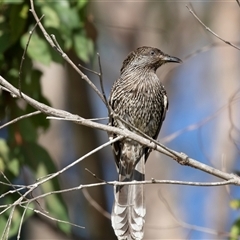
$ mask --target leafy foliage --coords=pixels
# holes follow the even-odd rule
[[[21,120],[1,130],[0,131],[0,170],[3,174],[0,177],[0,181],[7,183],[0,186],[0,195],[12,190],[7,181],[3,176],[7,176],[8,180],[12,183],[25,183],[18,176],[27,169],[33,176],[33,182],[39,177],[41,177],[57,171],[53,161],[45,149],[38,144],[38,133],[40,129],[47,130],[49,127],[49,122],[44,115],[39,115]],[[47,31],[55,35],[64,51],[73,50],[82,61],[88,62],[94,51],[94,44],[92,39],[88,36],[85,28],[86,16],[86,8],[89,1],[83,0],[73,1],[64,0],[60,1],[35,1],[35,8],[39,16],[44,15],[42,21]],[[29,38],[29,33],[35,24],[35,22],[29,10],[29,2],[25,0],[5,0],[0,3],[0,71],[2,76],[15,86],[18,86],[19,69],[23,53]],[[42,72],[34,67],[33,61],[48,65],[53,61],[59,63],[63,62],[62,58],[48,45],[40,31],[37,28],[33,33],[23,65],[21,73],[21,90],[38,101],[49,104],[48,100],[43,96],[41,86],[41,80]],[[2,91],[0,94],[0,114],[1,124],[25,114],[32,112],[34,110],[30,105],[22,104],[21,100],[12,98],[9,93]],[[52,195],[45,198],[46,206],[47,210],[52,216],[62,220],[68,221],[67,209],[61,196]],[[9,236],[13,236],[17,233],[19,225],[24,208],[16,207],[14,211]],[[19,192],[0,197],[0,205],[11,204],[19,198]],[[42,193],[60,189],[59,183],[55,180],[46,182],[41,189]],[[3,233],[9,219],[10,209],[0,215],[0,233]],[[66,233],[70,233],[70,227],[67,225],[59,224],[59,228]],[[33,214],[33,211],[27,210],[25,219]]]

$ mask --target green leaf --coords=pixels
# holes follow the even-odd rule
[[[0,157],[1,157],[5,160],[3,161],[8,161],[9,157],[9,149],[5,139],[1,138],[0,139]]]
[[[236,240],[239,239],[240,231],[240,219],[239,219],[236,221],[235,222],[231,228],[230,233],[230,238],[228,239],[232,240]]]
[[[55,10],[48,5],[44,5],[42,8],[42,13],[45,15],[44,20],[44,26],[47,27],[59,28],[60,24],[60,20],[58,15]]]
[[[43,128],[41,129],[46,130],[48,129],[50,125],[50,122],[47,118],[46,120],[46,115],[42,114],[39,114],[31,117],[31,121],[34,126],[34,128],[38,129]],[[30,113],[35,111],[37,110],[32,107],[33,106],[28,105],[26,109],[26,113]],[[48,103],[47,99],[46,99],[42,96],[39,100],[40,102],[45,103],[47,102]],[[48,105],[50,105],[49,103]]]
[[[4,2],[2,3],[13,4],[19,4],[24,2],[24,0],[1,0]]]
[[[9,160],[9,149],[7,144],[5,140],[5,139],[0,138],[0,171],[4,171],[6,166],[5,166],[6,164]]]
[[[35,142],[31,141],[33,142],[25,142],[23,146],[22,144],[19,148],[19,155],[23,157],[24,158],[24,162],[35,172],[37,172],[37,169],[39,165],[43,162],[49,161],[50,162],[46,165],[48,166],[53,164],[51,159],[47,151]],[[52,170],[54,169],[55,170],[53,167]]]
[[[9,76],[13,77],[14,78],[18,78],[19,74],[19,70],[18,70],[15,68],[11,68],[8,72]]]
[[[57,4],[53,5],[53,6],[58,14],[59,17],[61,21],[61,27],[63,27],[65,29],[70,29],[68,30],[76,29],[80,26],[79,25],[80,20],[76,9],[75,8],[71,8],[61,5]]]
[[[4,139],[0,139],[0,171],[4,171],[7,175],[9,179],[10,179],[19,175],[20,169],[20,164],[18,160],[19,159],[14,158],[10,158],[9,149],[9,148],[5,140]],[[3,188],[3,186],[0,187]],[[2,188],[1,190],[3,190]]]
[[[36,69],[34,69],[30,72],[28,71],[24,80],[24,85],[22,87],[24,92],[25,92],[33,98],[37,100],[41,99],[40,98],[41,92],[41,84],[40,79],[42,75],[42,72]]]
[[[1,42],[0,47],[0,51],[1,53],[7,50],[11,44],[10,40],[9,42],[10,36],[10,34],[8,33],[1,34],[0,32],[0,44]]]
[[[26,23],[28,12],[28,7],[25,3],[24,5],[13,5],[10,12],[10,20],[9,24],[11,29],[11,42],[13,43],[19,39],[19,38],[22,34],[24,30]]]
[[[230,206],[231,208],[236,210],[240,208],[240,200],[236,199],[230,201]]]
[[[90,58],[93,54],[94,50],[94,45],[92,40],[87,38],[84,36],[80,34],[76,34],[78,35],[74,35],[73,39],[74,41],[74,48],[78,57],[83,61],[87,63],[88,61],[89,63]]]
[[[88,2],[88,0],[78,0],[77,5],[78,8],[81,9],[86,6],[86,5]]]
[[[36,130],[33,125],[30,118],[26,118],[20,121],[16,124],[18,126],[19,132],[21,135],[24,141],[29,142],[38,140],[37,139],[37,134]]]
[[[5,164],[2,157],[0,155],[0,171],[4,172],[5,168]]]
[[[63,201],[60,195],[52,194],[45,198],[47,209],[50,215],[58,219],[65,221],[69,221],[69,219],[66,206]],[[41,186],[44,192],[45,193],[54,191],[59,190],[59,187],[56,179],[53,179],[48,181]],[[49,174],[49,160],[47,163],[46,159],[47,160],[46,158],[44,159],[45,163],[41,163],[38,168],[37,177],[37,178],[45,176]],[[58,223],[59,228],[68,235],[71,231],[71,226],[68,224],[62,223]]]
[[[19,174],[20,169],[20,165],[18,159],[10,159],[9,154],[9,148],[5,139],[1,139],[0,137],[0,170],[3,171],[7,170],[10,171],[13,175],[14,176],[18,176]]]
[[[32,60],[35,60],[42,63],[46,65],[49,65],[51,60],[51,55],[50,55],[48,46],[46,42],[46,40],[41,39],[38,35],[34,33],[31,38],[30,45],[29,43],[27,54]],[[21,38],[21,45],[24,50],[25,48],[30,35],[26,34]]]
[[[11,160],[8,165],[8,169],[15,177],[19,176],[20,170],[20,164],[18,159],[15,158]]]

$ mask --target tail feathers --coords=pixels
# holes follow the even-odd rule
[[[144,224],[144,219],[146,212],[144,197],[144,185],[125,185],[116,187],[115,200],[113,207],[112,214],[112,225],[114,229],[115,233],[119,240],[142,240],[144,232],[143,230]],[[118,179],[121,181],[140,181],[144,180],[145,168],[145,159],[143,155],[140,160],[137,164],[130,180],[120,174]]]
[[[134,195],[130,193],[128,197],[129,203],[123,205],[118,202],[116,198],[116,200],[113,207],[112,216],[112,225],[115,231],[115,233],[119,240],[141,240],[143,237],[143,233],[144,219],[146,212],[145,205],[142,197],[143,195],[143,186],[139,185],[130,185],[128,186],[123,186],[128,188],[129,192],[137,192],[137,196],[141,197],[141,201],[137,200],[140,198],[133,198]]]

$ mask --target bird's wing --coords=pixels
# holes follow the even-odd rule
[[[162,116],[160,122],[160,123],[157,130],[155,134],[152,138],[156,140],[160,131],[160,130],[162,126],[162,124],[165,119],[166,113],[168,109],[168,104],[169,106],[168,98],[165,90],[164,88],[162,92],[163,96],[163,101],[164,99],[162,106],[163,106],[162,109]],[[152,150],[153,149],[146,148],[145,150],[145,154],[146,158],[145,161],[146,161],[148,157]]]

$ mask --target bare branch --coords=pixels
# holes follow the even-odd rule
[[[58,117],[67,120],[89,127],[101,130],[108,132],[114,133],[125,138],[129,138],[133,140],[154,150],[156,150],[172,158],[181,164],[193,167],[225,180],[234,180],[236,185],[240,185],[240,178],[236,175],[223,172],[222,171],[202,163],[190,158],[185,154],[177,152],[162,145],[161,144],[157,145],[153,139],[149,140],[137,134],[126,129],[122,129],[91,121],[83,118],[77,115],[74,115],[68,112],[50,107],[33,99],[30,97],[22,93],[25,100],[27,102],[36,109],[47,115]],[[6,88],[16,96],[20,97],[19,91],[1,76],[0,77],[0,84]]]
[[[197,20],[205,29],[216,37],[220,40],[229,45],[233,47],[238,50],[240,50],[240,48],[237,46],[226,40],[225,40],[218,35],[214,32],[202,22],[190,7],[186,5],[186,6],[189,11]]]
[[[136,185],[159,184],[164,184],[183,185],[196,186],[209,187],[222,186],[230,184],[235,184],[233,180],[224,181],[220,182],[188,182],[184,181],[166,180],[162,180],[150,179],[152,180],[138,181],[123,182],[115,181],[110,181],[106,182],[106,181],[98,183],[88,184],[80,185],[78,188],[78,189],[89,188],[98,186],[103,185],[111,185],[115,186],[132,185]]]
[[[78,228],[85,229],[85,227],[79,225],[66,221],[58,219],[48,215],[48,214],[42,212],[38,210],[34,209],[30,207],[22,206],[21,204],[21,207],[26,208],[33,211],[37,214],[41,215],[53,221],[55,221],[61,223],[67,224]]]
[[[39,111],[34,111],[34,112],[23,115],[12,120],[1,126],[0,125],[0,129],[1,129],[7,126],[17,122],[18,121],[22,119],[30,117],[41,113],[41,111],[37,110]],[[22,95],[21,91],[19,92],[20,96]]]
[[[138,185],[161,184],[182,185],[192,186],[207,187],[212,187],[230,185],[235,185],[235,181],[233,180],[224,181],[218,182],[188,182],[184,181],[166,180],[162,180],[150,179],[152,180],[138,181],[123,182],[115,181],[102,181],[98,183],[84,184],[79,185],[79,186],[66,189],[59,190],[57,191],[53,191],[39,195],[26,201],[22,201],[22,205],[28,202],[32,202],[37,200],[41,198],[44,198],[50,195],[54,194],[58,194],[72,191],[81,190],[87,188],[97,187],[101,186],[110,185],[114,186],[133,185]],[[36,184],[40,185],[40,182]]]

